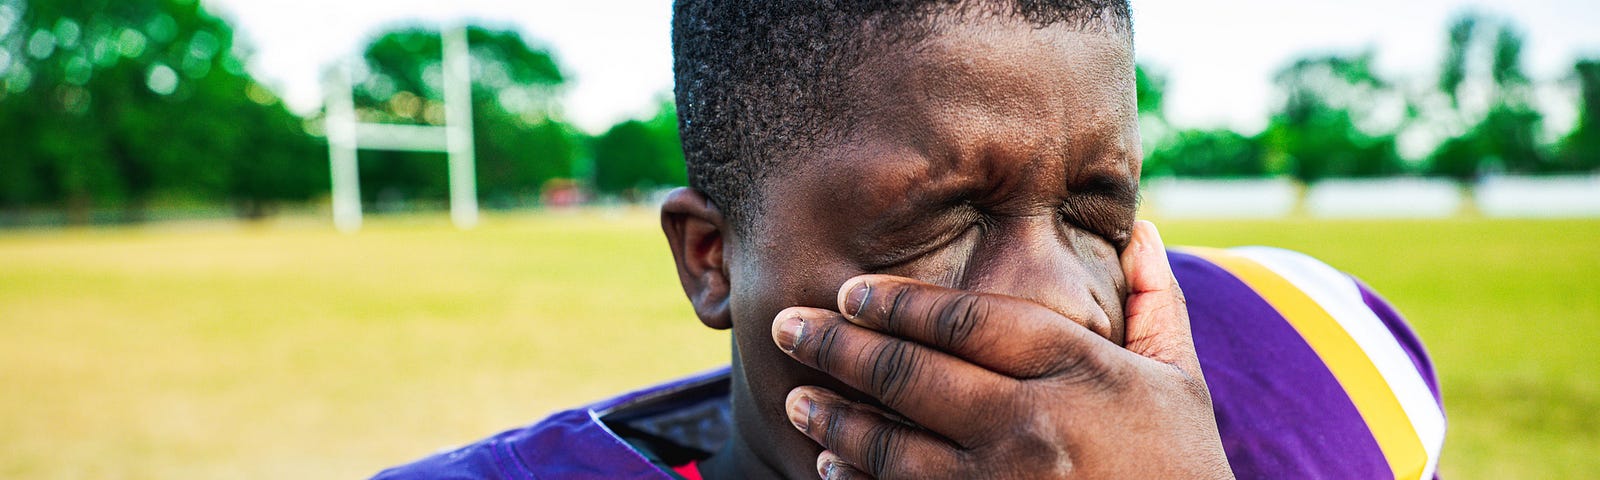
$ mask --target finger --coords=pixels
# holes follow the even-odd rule
[[[1094,332],[1082,326],[1088,324],[1110,324],[1070,318],[1037,303],[1003,295],[978,293],[931,285],[907,278],[884,275],[862,275],[845,282],[839,293],[840,310],[852,323],[914,341],[970,361],[991,370],[1021,379],[1037,378],[1059,372],[1070,366],[1079,365],[1086,346],[1096,344],[1112,345],[1105,338],[1111,332]]]
[[[1147,221],[1137,221],[1130,244],[1121,257],[1121,264],[1130,289],[1125,306],[1127,341],[1126,349],[1137,354],[1176,366],[1195,378],[1201,378],[1184,296],[1172,272],[1163,242],[1154,224]]]
[[[973,425],[966,417],[990,400],[1020,387],[1016,381],[927,347],[849,323],[835,312],[805,307],[792,307],[780,313],[773,326],[773,338],[780,348],[797,360],[829,375],[877,400],[888,408],[925,427],[952,438],[966,438],[987,426]]]
[[[861,403],[849,401],[825,389],[802,386],[791,391],[786,401],[788,414],[795,426],[834,455],[838,459],[830,463],[837,474],[850,472],[839,468],[849,467],[882,479],[905,478],[929,478],[958,466],[958,454],[954,446],[927,431],[893,419],[881,411]],[[826,460],[819,456],[819,468]]]
[[[871,477],[852,466],[840,457],[830,451],[824,451],[818,456],[817,469],[820,477],[824,480],[847,480],[870,479]]]

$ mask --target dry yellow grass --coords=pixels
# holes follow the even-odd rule
[[[684,303],[667,253],[648,213],[496,217],[479,230],[459,233],[440,220],[378,221],[356,236],[334,234],[322,226],[165,228],[9,235],[0,242],[0,381],[6,387],[0,406],[0,478],[346,478],[368,475],[383,467],[625,389],[725,363],[727,336],[701,327]]]
[[[473,232],[455,232],[442,217],[378,219],[357,236],[334,234],[319,219],[262,226],[223,224],[42,232],[0,232],[0,437],[0,478],[350,478],[535,419],[549,412],[727,362],[727,335],[698,325],[683,298],[651,211],[498,215]],[[1439,361],[1452,423],[1444,472],[1455,478],[1567,477],[1600,471],[1596,364],[1600,366],[1600,281],[1600,221],[1507,222],[1456,220],[1435,222],[1164,222],[1169,244],[1273,244],[1307,251],[1365,278],[1409,314]]]

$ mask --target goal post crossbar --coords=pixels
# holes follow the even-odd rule
[[[363,149],[405,151],[442,152],[447,153],[452,222],[460,229],[469,229],[478,223],[471,101],[470,58],[465,25],[442,32],[442,44],[445,126],[363,123],[359,121],[354,106],[352,73],[349,61],[338,63],[328,77],[326,87],[326,129],[330,152],[330,167],[334,224],[339,230],[351,233],[360,229],[362,218],[357,151]]]

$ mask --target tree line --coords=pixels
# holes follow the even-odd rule
[[[70,222],[88,222],[99,212],[124,221],[139,221],[151,207],[179,205],[227,206],[242,217],[264,217],[281,205],[311,202],[327,196],[329,176],[322,112],[300,117],[245,69],[250,54],[227,22],[209,13],[197,0],[0,0],[0,212],[59,211]],[[1521,69],[1521,32],[1503,19],[1467,14],[1445,32],[1448,48],[1435,86],[1414,92],[1373,70],[1373,52],[1301,58],[1282,69],[1274,79],[1280,98],[1265,130],[1252,135],[1221,129],[1181,129],[1167,123],[1163,110],[1165,78],[1153,68],[1139,67],[1139,107],[1148,143],[1146,175],[1218,177],[1289,176],[1308,182],[1335,177],[1434,175],[1470,181],[1489,173],[1595,172],[1600,166],[1600,61],[1577,61],[1569,82],[1578,86],[1580,109],[1575,128],[1555,141],[1545,141],[1542,115],[1533,105],[1535,84]],[[639,200],[655,189],[686,182],[674,106],[664,98],[649,115],[619,122],[595,136],[568,123],[560,101],[571,80],[550,50],[510,28],[469,26],[478,192],[482,204],[493,209],[539,204],[544,193],[576,184],[601,195]],[[362,121],[425,125],[443,124],[439,31],[404,26],[379,33],[365,48],[354,74],[353,97]],[[362,150],[359,156],[363,202],[378,206],[446,199],[448,182],[443,154]],[[1433,139],[1434,148],[1420,161],[1402,156],[1397,145],[1407,136]]]
[[[1536,85],[1525,72],[1522,59],[1524,36],[1509,20],[1467,12],[1457,17],[1446,30],[1446,47],[1436,80],[1423,89],[1409,89],[1399,79],[1386,77],[1374,69],[1374,51],[1299,58],[1277,72],[1274,78],[1278,99],[1265,128],[1254,136],[1224,129],[1174,129],[1166,123],[1162,108],[1164,77],[1139,68],[1140,110],[1147,128],[1146,174],[1198,177],[1288,176],[1309,184],[1323,179],[1416,175],[1452,178],[1471,183],[1488,174],[1580,174],[1600,171],[1600,60],[1576,60],[1565,83],[1577,85],[1579,114],[1572,130],[1551,142],[1541,138],[1547,131],[1542,113],[1534,107]],[[1406,138],[1432,148],[1415,159],[1401,154],[1399,143]]]
[[[138,220],[151,202],[229,202],[245,214],[262,214],[273,202],[306,200],[326,189],[327,173],[313,161],[326,153],[317,140],[305,132],[303,120],[288,109],[244,70],[247,52],[235,41],[231,26],[206,12],[195,2],[169,1],[73,0],[33,1],[0,0],[0,143],[0,208],[48,207],[62,209],[75,222],[88,221],[91,210],[119,209],[127,219]]]

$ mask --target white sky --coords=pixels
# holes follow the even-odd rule
[[[1225,126],[1252,132],[1263,126],[1271,103],[1271,73],[1304,53],[1356,51],[1373,46],[1381,72],[1425,83],[1435,77],[1448,23],[1456,11],[1472,8],[1513,18],[1526,34],[1525,67],[1534,78],[1544,80],[1567,78],[1574,59],[1583,56],[1600,58],[1600,3],[1593,0],[1347,0],[1343,1],[1247,0],[1200,2],[1189,0],[1134,0],[1137,56],[1170,76],[1167,98],[1168,116],[1179,126]],[[564,103],[568,116],[585,131],[600,132],[619,119],[646,113],[672,87],[669,0],[203,0],[210,10],[232,21],[239,35],[255,49],[251,72],[280,92],[294,109],[304,112],[316,109],[321,97],[320,72],[336,59],[354,55],[382,28],[399,23],[448,23],[470,19],[519,29],[531,42],[549,45],[573,81]],[[1569,124],[1573,108],[1570,99],[1557,95],[1544,101],[1552,125]]]

